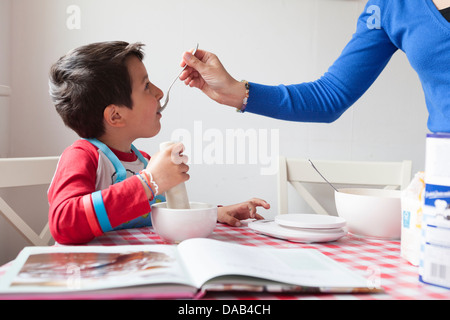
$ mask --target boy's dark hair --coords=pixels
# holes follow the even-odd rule
[[[71,51],[61,58],[51,67],[49,84],[50,88],[50,95],[57,111],[66,125],[72,129],[82,138],[97,138],[104,134],[103,113],[106,107],[111,104],[115,104],[132,108],[132,102],[131,98],[132,88],[130,76],[126,64],[126,60],[131,54],[143,61],[144,55],[141,43],[130,44],[126,42],[117,41],[95,43],[80,47]]]

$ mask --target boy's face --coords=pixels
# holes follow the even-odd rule
[[[158,134],[161,128],[160,120],[162,116],[158,111],[160,108],[160,101],[164,95],[163,92],[149,81],[148,74],[144,65],[140,59],[135,56],[130,56],[127,60],[127,65],[130,76],[132,87],[132,94],[131,96],[133,105],[132,110],[129,111],[127,116],[130,129],[135,138],[147,138],[152,137]]]

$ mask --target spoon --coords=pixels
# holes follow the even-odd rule
[[[168,104],[169,100],[170,91],[173,86],[178,79],[186,68],[189,66],[187,64],[181,71],[179,74],[172,83],[169,88],[167,92],[166,99],[164,105],[162,106],[161,107],[159,111],[160,113],[164,111]],[[197,45],[195,49],[192,53],[194,56],[198,49],[199,45],[197,42]]]
[[[312,161],[308,159],[308,160],[316,172],[321,176],[323,180],[327,183],[337,192],[339,192],[327,179],[323,176],[315,166]]]

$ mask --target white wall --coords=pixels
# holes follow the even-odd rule
[[[9,150],[9,128],[10,116],[9,112],[10,106],[10,97],[7,96],[10,83],[10,50],[11,22],[10,18],[11,10],[11,0],[0,0],[0,86],[4,86],[0,90],[0,157],[7,157]],[[0,218],[0,264],[8,258],[6,251],[6,247],[2,244],[7,243],[9,232],[10,230]],[[0,197],[5,196],[5,191],[0,189]]]
[[[10,148],[11,156],[31,156],[58,155],[77,138],[70,130],[66,129],[54,110],[48,97],[47,76],[50,65],[71,48],[96,41],[114,40],[139,41],[147,44],[145,61],[151,80],[165,92],[178,72],[182,53],[200,43],[201,48],[215,52],[230,72],[237,78],[266,84],[295,83],[314,80],[323,74],[337,57],[354,32],[357,19],[367,0],[173,0],[160,1],[152,0],[13,0],[12,5],[12,46],[11,65],[13,94],[10,119],[11,127]],[[202,126],[202,133],[218,133],[225,137],[226,130],[249,129],[258,132],[257,139],[262,137],[257,130],[279,129],[279,152],[287,156],[320,159],[392,161],[407,159],[414,160],[414,171],[423,170],[427,112],[421,87],[417,76],[410,66],[404,54],[400,52],[395,55],[387,68],[362,99],[332,125],[283,122],[249,114],[237,114],[232,109],[216,104],[197,91],[178,83],[172,90],[170,104],[162,119],[163,130],[157,138],[136,142],[137,146],[153,154],[157,149],[160,142],[168,140],[177,129],[187,129],[192,134]],[[240,202],[254,196],[264,198],[272,204],[272,209],[262,213],[268,217],[277,214],[275,175],[260,175],[261,166],[248,164],[206,165],[201,157],[197,157],[191,167],[191,181],[187,183],[191,200],[225,204]],[[81,30],[69,30],[65,24],[69,16],[66,11],[69,5],[78,5],[81,10]],[[293,201],[290,205],[292,212],[309,210],[301,202]],[[195,139],[192,146],[204,151],[210,142]]]
[[[11,37],[11,22],[10,18],[11,8],[11,0],[0,0],[0,86],[4,86],[0,90],[0,157],[6,157],[9,150],[9,105],[10,99],[7,95],[10,84],[10,53],[11,45],[10,41]]]

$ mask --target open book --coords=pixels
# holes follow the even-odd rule
[[[0,278],[0,298],[62,298],[66,299],[83,298],[196,298],[208,291],[303,292],[380,292],[379,288],[372,288],[368,280],[346,268],[314,249],[281,249],[252,247],[207,239],[191,239],[183,242],[177,246],[165,245],[96,247],[28,247],[21,252],[3,277]]]

